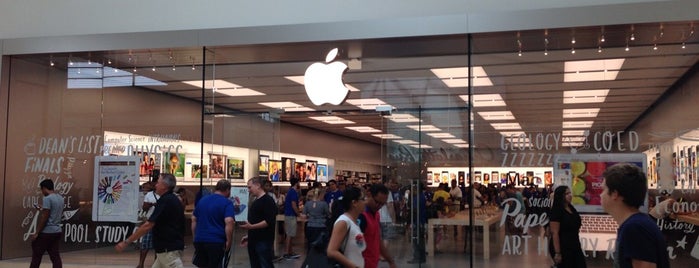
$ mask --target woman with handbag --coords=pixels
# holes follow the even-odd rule
[[[361,213],[365,210],[366,206],[365,196],[362,190],[356,187],[348,187],[343,193],[342,197],[338,200],[344,211],[344,214],[340,215],[334,223],[330,239],[327,250],[327,255],[329,259],[335,261],[341,267],[353,268],[357,267],[361,268],[364,267],[364,261],[362,253],[366,248],[366,244],[360,228],[357,223],[357,219]]]

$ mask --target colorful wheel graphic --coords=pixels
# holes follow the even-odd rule
[[[121,193],[123,189],[121,181],[112,177],[105,177],[102,179],[100,179],[98,187],[98,197],[103,203],[108,204],[112,204],[118,201],[121,197]]]

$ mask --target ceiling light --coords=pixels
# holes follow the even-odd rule
[[[566,129],[569,128],[591,128],[594,122],[594,121],[567,121],[562,122],[562,128]]]
[[[564,147],[579,147],[583,146],[583,142],[563,142],[560,144]]]
[[[401,144],[418,144],[418,142],[412,140],[408,140],[405,139],[401,140],[392,140],[395,142]]]
[[[571,42],[571,44],[576,44],[576,40],[575,37],[572,37]]]
[[[564,82],[575,82],[598,81],[604,81],[615,80],[625,60],[622,58],[620,59],[592,60],[576,61],[566,61],[564,65]]]
[[[519,55],[521,58],[522,54],[522,52],[521,49],[518,53],[518,57]]]
[[[339,117],[335,116],[317,116],[315,117],[308,117],[311,119],[323,122],[329,124],[354,124],[355,122]]]
[[[365,126],[359,126],[355,127],[345,127],[345,128],[358,132],[362,133],[366,133],[381,132],[380,130],[371,127]]]
[[[503,131],[499,132],[502,136],[509,137],[517,137],[526,135],[525,132],[521,131]]]
[[[452,146],[460,148],[469,148],[469,144],[452,144]]]
[[[441,68],[431,69],[432,72],[439,78],[449,87],[468,87],[468,78],[469,71],[468,67],[455,67],[453,68]],[[487,74],[481,66],[474,66],[473,69],[473,77],[472,81],[474,86],[493,86],[492,81],[488,78]]]
[[[597,52],[600,53],[602,52],[602,50],[601,46],[598,46],[598,48]]]
[[[571,54],[575,54],[576,52],[575,48],[573,47],[571,50]]]
[[[521,128],[520,124],[515,122],[516,123],[491,123],[491,126],[496,130],[520,130]]]
[[[478,112],[479,115],[485,120],[491,121],[491,120],[495,121],[496,120],[515,120],[515,118],[512,113],[513,112],[507,111],[484,111],[482,112]]]
[[[564,142],[582,142],[586,140],[587,138],[588,137],[578,136],[570,136],[562,138]]]
[[[390,115],[387,115],[383,117],[386,118],[396,123],[409,123],[420,122],[420,119],[412,115],[408,114],[394,114]]]
[[[242,86],[220,79],[215,79],[217,80],[206,80],[203,86],[207,89],[215,88],[218,89],[229,89],[242,88]],[[187,81],[183,81],[181,82],[199,88],[203,85],[201,80],[189,80]]]
[[[595,90],[580,90],[564,91],[564,97],[563,102],[564,104],[587,103],[600,103],[604,102],[609,92],[609,89],[597,89]]]
[[[546,49],[545,48],[544,53],[545,56],[548,55],[548,50]]]
[[[154,72],[156,71],[156,67],[154,65],[151,70]]]
[[[415,148],[422,149],[428,149],[433,148],[432,146],[423,144],[411,144],[410,146]]]
[[[287,79],[296,83],[303,85],[305,85],[304,80],[304,76],[283,76]],[[349,90],[350,91],[356,92],[360,91],[359,89],[349,84],[345,84],[345,85]]]
[[[505,102],[502,98],[500,94],[476,94],[474,96],[473,107],[487,107],[506,106]],[[469,95],[459,95],[459,97],[467,103],[469,103]]]
[[[562,131],[562,136],[585,136],[587,131],[589,134],[589,131],[585,130],[566,130]]]
[[[401,139],[403,138],[394,134],[370,134],[373,136],[383,139],[390,139],[388,140],[395,139]]]
[[[654,44],[653,49],[655,51],[659,50],[658,49],[657,44]]]
[[[428,133],[426,134],[434,138],[455,138],[454,134],[442,132],[440,133]]]
[[[630,50],[628,43],[627,44],[624,50],[627,52]]]
[[[593,118],[597,116],[600,110],[600,108],[586,108],[584,109],[563,109],[563,118]]]
[[[265,95],[267,94],[257,91],[247,88],[243,88],[227,89],[215,88],[217,93],[235,97],[250,96],[260,96]]]
[[[417,131],[427,132],[434,131],[440,131],[442,130],[432,125],[408,125],[407,127]]]
[[[349,99],[345,101],[348,103],[354,105],[361,109],[366,110],[375,110],[377,105],[378,106],[382,105],[386,105],[388,104],[379,99],[375,98],[370,98],[372,99]]]
[[[446,143],[453,144],[461,144],[468,143],[462,139],[443,139],[442,141]]]
[[[636,34],[632,33],[629,39],[631,41],[635,41],[635,35]]]
[[[602,34],[600,39],[600,43],[601,41],[602,43],[606,41],[605,39],[605,35],[603,34]]]
[[[682,42],[682,44],[681,48],[684,49],[686,48],[685,42]]]
[[[314,111],[313,109],[306,107],[300,105],[293,102],[263,102],[258,104],[272,108],[281,109],[285,111],[293,112],[304,111]]]

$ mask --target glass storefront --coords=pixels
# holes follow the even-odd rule
[[[138,187],[160,173],[173,173],[190,204],[186,211],[191,212],[195,198],[209,191],[219,178],[232,181],[238,199],[248,200],[245,182],[253,176],[269,177],[277,194],[285,193],[290,177],[300,177],[304,189],[333,179],[356,185],[394,181],[399,198],[409,198],[425,187],[431,202],[433,192],[443,185],[460,189],[464,199],[447,200],[441,213],[431,216],[424,228],[409,228],[411,216],[425,212],[398,206],[389,248],[403,268],[414,257],[412,244],[424,243],[427,265],[489,263],[498,267],[523,262],[551,265],[546,229],[551,190],[560,185],[570,186],[576,208],[584,214],[601,213],[601,171],[616,162],[634,162],[648,173],[648,210],[661,201],[663,192],[677,201],[672,218],[658,219],[673,266],[694,263],[699,257],[696,231],[699,178],[696,155],[699,151],[694,117],[699,46],[692,21],[449,35],[318,42],[81,52],[5,56],[8,104],[2,245],[2,260],[30,256],[29,235],[36,227],[37,215],[32,205],[41,202],[38,181],[54,179],[57,191],[65,198],[63,252],[108,248],[134,232],[138,197]],[[589,266],[610,266],[615,232],[599,232],[586,222],[579,236]],[[104,181],[102,163],[108,159],[138,159],[135,172]],[[240,249],[233,262],[244,266],[248,256]],[[336,77],[335,84],[313,85],[318,78]],[[93,263],[99,263],[100,254],[90,251]],[[303,247],[302,237],[296,243],[299,253]],[[522,203],[511,201],[521,195]]]

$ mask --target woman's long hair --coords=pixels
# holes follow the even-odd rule
[[[554,192],[553,202],[552,209],[550,210],[555,211],[564,210],[566,207],[566,199],[565,201],[566,195],[566,191],[568,187],[564,185],[557,187]]]

